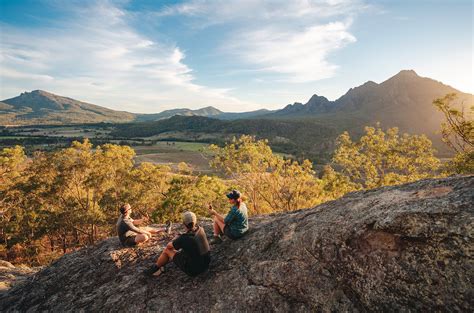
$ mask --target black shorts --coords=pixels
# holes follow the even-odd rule
[[[136,241],[135,240],[136,236],[128,236],[122,244],[123,246],[128,247],[132,247],[137,245]]]
[[[204,262],[208,264],[197,264],[193,266],[192,261],[188,255],[182,250],[181,250],[177,252],[176,253],[173,258],[173,261],[178,268],[179,268],[188,275],[191,276],[195,276],[205,271],[206,271],[209,266],[209,262]]]
[[[233,235],[230,230],[230,227],[226,224],[224,228],[224,234],[229,238],[233,240],[240,238],[240,237]]]

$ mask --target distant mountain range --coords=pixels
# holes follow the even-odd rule
[[[360,125],[374,124],[379,121],[384,127],[399,127],[402,131],[415,134],[425,134],[436,140],[441,139],[437,133],[444,118],[442,114],[433,106],[433,100],[449,93],[456,93],[458,97],[456,102],[457,108],[466,107],[474,103],[472,94],[462,92],[435,80],[418,76],[413,70],[402,70],[398,74],[379,84],[369,81],[359,87],[351,88],[345,95],[334,101],[330,101],[323,96],[313,95],[306,104],[296,103],[289,105],[282,109],[265,116],[267,118],[311,118],[321,121],[330,121],[340,129],[349,129],[355,127],[361,129]]]
[[[440,125],[444,118],[432,103],[434,99],[442,97],[448,93],[457,93],[457,107],[473,105],[473,95],[462,92],[432,79],[421,77],[411,70],[404,70],[380,84],[370,81],[352,89],[335,101],[330,101],[323,96],[313,95],[306,104],[294,103],[276,111],[262,110],[240,113],[231,113],[223,112],[213,107],[206,107],[198,110],[184,109],[167,110],[156,114],[139,114],[117,111],[38,90],[24,93],[19,96],[0,102],[0,125],[23,124],[61,124],[106,122],[131,124],[117,125],[115,135],[123,137],[144,137],[157,135],[161,138],[204,140],[223,140],[224,137],[246,133],[268,138],[274,145],[282,147],[282,151],[290,151],[297,154],[302,151],[307,155],[318,155],[324,151],[330,151],[336,136],[346,130],[356,137],[362,133],[364,125],[373,125],[379,121],[384,128],[398,126],[401,131],[416,134],[426,134],[438,149],[446,149],[439,134]]]
[[[273,119],[316,118],[359,119],[366,122],[378,121],[387,126],[397,126],[419,132],[427,127],[432,131],[438,128],[442,116],[432,105],[433,100],[448,93],[458,93],[459,102],[472,103],[473,94],[467,94],[429,78],[420,77],[412,70],[404,70],[380,84],[370,81],[358,87],[352,88],[344,95],[335,101],[330,101],[323,96],[313,95],[306,104],[298,103],[290,104],[282,109],[273,111],[263,109],[249,112],[237,113],[223,112],[211,106],[195,110],[185,108],[169,110],[154,114],[138,114],[122,111],[117,111],[96,105],[53,94],[42,90],[37,90],[30,92],[25,92],[16,97],[0,101],[0,125],[31,124],[60,124],[105,122],[116,123],[151,121],[156,121],[176,116],[201,116],[226,120],[256,118]]]
[[[244,119],[226,121],[200,116],[181,117],[175,116],[170,119],[151,122],[126,124],[118,126],[115,135],[128,138],[156,136],[155,138],[179,140],[195,140],[221,142],[233,136],[241,134],[249,134],[268,139],[273,147],[280,151],[317,160],[327,160],[334,146],[334,139],[344,131],[349,131],[353,137],[361,136],[365,125],[374,125],[379,121],[382,127],[398,127],[400,131],[415,134],[424,134],[429,137],[442,156],[449,156],[451,152],[442,141],[439,133],[444,117],[433,105],[433,100],[449,93],[455,93],[459,96],[456,103],[458,107],[473,105],[473,95],[461,92],[438,81],[418,76],[414,71],[404,70],[380,84],[370,81],[358,87],[350,89],[345,95],[334,101],[330,101],[325,97],[313,95],[306,104],[294,103],[276,111]]]
[[[173,116],[200,116],[220,119],[227,120],[238,119],[251,118],[265,115],[271,113],[272,111],[264,109],[254,111],[239,113],[223,112],[211,106],[195,110],[185,108],[183,109],[177,109],[167,110],[159,113],[153,114],[137,114],[137,121],[156,121],[172,117]]]
[[[187,109],[178,109],[168,110],[154,114],[138,114],[122,111],[117,111],[92,104],[57,95],[41,90],[35,90],[31,92],[25,92],[16,97],[4,100],[0,102],[0,125],[20,125],[51,124],[79,124],[104,122],[113,123],[119,123],[149,121],[155,121],[165,119],[176,115],[183,116],[202,116],[223,119],[230,119],[251,118],[273,112],[266,109],[241,113],[233,113],[223,112],[211,106],[195,110]]]

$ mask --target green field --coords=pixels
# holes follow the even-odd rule
[[[138,156],[139,155],[154,153],[159,153],[182,152],[201,152],[206,150],[209,144],[203,143],[192,142],[170,141],[160,141],[162,142],[157,142],[151,146],[132,146],[135,150]]]
[[[135,159],[137,163],[148,162],[168,165],[175,169],[180,162],[186,162],[195,172],[204,173],[211,173],[215,171],[209,166],[210,156],[206,150],[209,144],[189,142],[158,142],[151,146],[132,146],[137,155]]]

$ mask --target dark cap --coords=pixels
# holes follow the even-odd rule
[[[239,199],[241,197],[241,193],[237,190],[233,189],[235,190],[233,190],[225,196],[227,196],[227,198],[235,200]]]

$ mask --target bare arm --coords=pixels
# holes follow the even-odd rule
[[[218,212],[214,210],[211,204],[209,204],[208,210],[210,214],[214,217],[215,217],[222,222],[224,222],[224,217],[218,213]]]
[[[137,226],[149,221],[148,217],[143,217],[143,218],[135,220],[133,220],[133,224]]]
[[[125,221],[125,222],[131,231],[142,234],[150,235],[151,237],[151,233],[145,230],[143,230],[139,228],[134,225],[134,222],[130,221]]]

